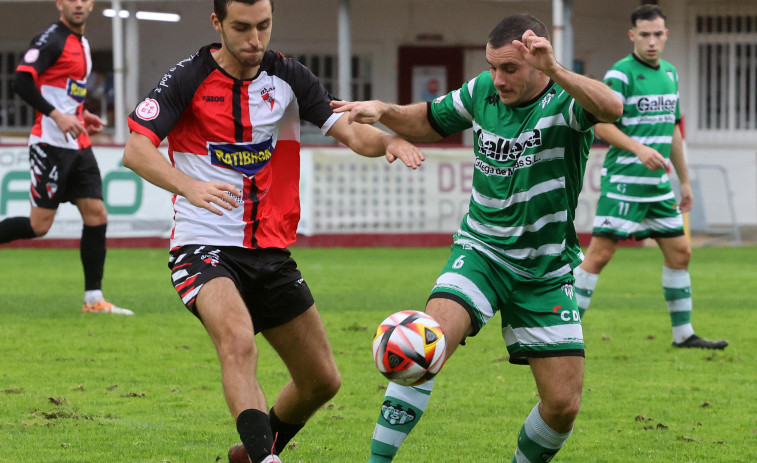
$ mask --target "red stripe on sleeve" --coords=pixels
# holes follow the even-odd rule
[[[161,141],[156,134],[147,128],[141,125],[132,119],[127,117],[128,126],[130,131],[139,133],[149,138],[156,147],[160,146]]]

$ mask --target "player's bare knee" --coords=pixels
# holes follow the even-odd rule
[[[683,247],[679,248],[675,248],[675,252],[668,253],[665,257],[664,265],[669,268],[676,270],[687,270],[690,262],[692,253],[691,252],[691,248],[687,247]]]
[[[614,250],[597,249],[597,248],[586,254],[584,261],[581,265],[581,268],[590,273],[599,274],[610,261],[614,253]]]
[[[248,363],[251,359],[256,357],[258,350],[251,332],[239,329],[231,332],[220,341],[217,348],[219,356],[224,363],[230,362],[235,363]]]
[[[688,268],[688,265],[691,259],[692,253],[691,248],[687,246],[683,249],[679,251],[678,255],[679,261],[681,265],[682,268]]]
[[[307,394],[310,398],[311,401],[322,404],[333,398],[338,392],[341,386],[341,377],[337,371],[335,371],[327,377],[320,377],[317,381],[311,382],[308,386]]]
[[[597,266],[601,269],[605,267],[609,263],[612,258],[616,249],[610,249],[603,249],[596,253],[595,262]]]
[[[324,386],[323,393],[327,400],[333,398],[338,392],[341,387],[342,382],[340,374],[336,371],[330,378],[330,379]]]
[[[46,222],[40,223],[36,223],[32,220],[31,225],[33,230],[36,237],[42,237],[46,235],[49,231],[52,225],[52,222],[48,223]]]
[[[540,412],[545,420],[550,421],[548,418],[555,421],[564,422],[572,422],[578,415],[580,408],[580,397],[560,397],[549,400],[542,399],[542,405]]]
[[[104,208],[101,212],[86,214],[82,214],[82,219],[85,225],[90,226],[99,226],[107,224],[107,213]]]

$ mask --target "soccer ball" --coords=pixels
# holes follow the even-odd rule
[[[375,365],[382,374],[391,381],[404,386],[421,384],[433,378],[441,369],[446,359],[446,340],[439,324],[429,315],[423,312],[406,310],[395,313],[386,318],[379,326],[374,337],[372,349]]]

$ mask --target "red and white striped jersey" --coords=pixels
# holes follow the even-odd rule
[[[285,248],[296,240],[296,230],[300,215],[299,188],[300,119],[313,122],[325,135],[340,115],[334,114],[329,105],[333,98],[312,73],[302,64],[270,50],[265,53],[258,75],[249,80],[240,80],[231,76],[218,66],[210,53],[221,45],[213,44],[203,48],[168,71],[157,85],[129,116],[129,129],[149,137],[157,147],[163,138],[168,137],[169,157],[174,166],[194,179],[229,183],[236,186],[244,195],[236,199],[240,206],[219,216],[191,204],[182,196],[174,195],[174,227],[171,238],[171,247],[193,244],[255,248]]]
[[[82,119],[83,106],[87,93],[86,83],[92,67],[89,43],[86,38],[72,31],[59,21],[50,26],[43,32],[32,39],[30,46],[17,67],[15,72],[28,72],[33,76],[37,87],[44,98],[62,113],[75,115]],[[90,139],[83,131],[76,140],[62,133],[53,119],[37,111],[34,125],[29,138],[29,145],[44,143],[58,147],[72,149],[84,149],[91,145]]]

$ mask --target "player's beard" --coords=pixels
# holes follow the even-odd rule
[[[234,51],[230,53],[234,58],[243,68],[250,69],[260,66],[262,60],[263,52],[258,52],[254,54],[240,52],[238,51]]]
[[[255,69],[260,66],[265,50],[255,50],[255,53],[249,53],[249,47],[246,53],[243,47],[230,46],[235,43],[225,34],[222,34],[223,38],[223,42],[227,53],[234,61],[236,61],[240,68],[244,70],[250,70]]]
[[[71,25],[75,27],[84,27],[89,16],[89,12],[84,10],[81,14],[77,16],[74,11],[70,11],[66,13],[65,12],[64,16],[67,22]]]

